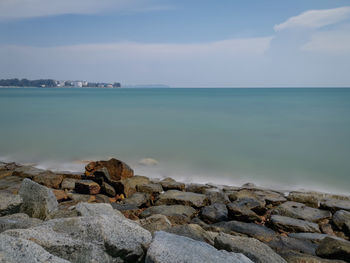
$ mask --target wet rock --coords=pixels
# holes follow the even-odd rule
[[[61,189],[66,190],[64,189],[70,190],[74,190],[75,188],[75,184],[77,180],[78,179],[66,178],[62,181],[61,185]]]
[[[123,191],[126,197],[129,197],[136,192],[137,192],[137,187],[141,185],[147,184],[151,183],[150,182],[149,178],[142,176],[135,176],[121,180],[121,183],[123,187]]]
[[[63,176],[62,175],[58,175],[51,172],[43,172],[33,177],[33,181],[50,188],[59,189],[61,184],[63,180]]]
[[[150,195],[145,193],[135,192],[135,193],[130,196],[130,197],[123,200],[123,203],[126,204],[133,205],[137,206],[137,207],[148,206],[150,201]]]
[[[293,238],[285,236],[276,236],[271,240],[266,243],[266,244],[272,248],[278,253],[280,254],[287,251],[294,251],[311,255],[315,255],[315,251],[318,245],[308,240],[305,240]]]
[[[43,221],[36,218],[30,218],[27,214],[21,213],[16,213],[18,214],[14,214],[6,216],[0,217],[0,232],[4,232],[5,230],[12,229],[23,229],[32,227],[40,224]]]
[[[0,216],[8,215],[9,214],[18,213],[23,202],[21,196],[5,192],[0,192]]]
[[[272,215],[271,218],[271,223],[276,229],[289,232],[315,232],[320,233],[320,230],[318,225],[314,223],[303,220],[295,219],[293,218],[276,215]]]
[[[205,242],[211,245],[214,245],[214,238],[209,234],[203,228],[197,224],[186,224],[184,225],[180,225],[169,228],[165,230],[165,232],[172,233],[180,236],[184,236],[190,238],[194,240]]]
[[[202,208],[201,213],[201,218],[205,221],[209,223],[216,223],[222,221],[227,221],[228,219],[228,211],[225,204],[219,203],[214,203],[214,204]]]
[[[88,177],[89,176],[93,175],[95,171],[102,170],[100,169],[106,168],[110,177],[111,180],[119,181],[119,180],[131,177],[134,175],[134,171],[125,163],[119,160],[112,158],[111,160],[105,161],[90,162],[90,163],[86,165],[85,169],[85,173]]]
[[[177,204],[191,206],[198,208],[202,207],[208,204],[208,200],[206,196],[202,194],[198,194],[189,192],[183,192],[176,190],[168,190],[168,191],[160,195],[158,200],[155,205],[173,205]]]
[[[261,218],[253,211],[258,211],[260,212],[265,210],[264,203],[255,199],[249,198],[241,198],[227,205],[228,210],[230,218],[235,219],[251,222],[256,221],[260,222]]]
[[[80,180],[75,183],[75,190],[77,193],[84,194],[96,195],[97,194],[100,192],[101,188],[97,183],[91,180]]]
[[[40,219],[44,219],[51,213],[58,209],[58,203],[54,194],[52,190],[35,182],[27,178],[23,180],[19,193],[23,201],[20,211],[27,214],[31,217],[39,218]]]
[[[223,232],[231,233],[231,231],[244,234],[257,239],[264,242],[267,242],[271,240],[276,236],[276,232],[264,226],[252,223],[248,223],[236,221],[231,221],[227,222],[222,222],[214,224],[214,226],[219,227],[226,231]]]
[[[140,220],[139,221],[140,225],[152,233],[170,228],[172,225],[171,223],[166,216],[158,214],[156,214]]]
[[[203,193],[204,194],[206,195],[208,199],[210,204],[219,203],[228,204],[230,201],[228,197],[223,190],[215,188],[211,188],[209,189],[205,189]]]
[[[115,197],[116,196],[116,192],[114,188],[115,187],[113,187],[105,182],[103,182],[101,186],[101,189],[102,193],[103,193],[111,197]]]
[[[137,187],[137,191],[152,194],[157,194],[163,192],[163,189],[161,185],[160,184],[150,183],[148,184],[138,185]]]
[[[333,216],[333,222],[338,228],[339,229],[343,231],[348,235],[350,236],[350,212],[343,210],[338,210]]]
[[[166,178],[159,182],[165,191],[170,190],[176,190],[183,191],[185,188],[185,184],[180,182],[178,182],[171,178]]]
[[[350,211],[350,201],[348,200],[342,200],[331,199],[321,202],[321,208],[323,208],[329,210],[334,213],[335,212],[339,210],[343,210]]]
[[[272,211],[272,214],[295,218],[296,219],[300,219],[312,222],[318,222],[324,219],[328,219],[331,218],[332,214],[328,211],[318,209],[309,207],[304,204],[301,203],[288,201],[280,205]]]
[[[24,262],[32,263],[36,262],[55,263],[69,263],[69,261],[59,258],[49,253],[43,248],[35,243],[31,241],[13,237],[2,234],[0,236],[0,258],[1,262],[21,263]]]
[[[231,262],[238,263],[253,263],[248,258],[241,254],[223,251],[218,250],[206,243],[194,240],[189,238],[160,231],[161,232],[156,232],[153,240],[147,252],[146,263],[162,263],[185,262],[189,263],[206,262],[227,263]]]
[[[316,252],[317,256],[324,258],[331,259],[336,259],[343,260],[347,262],[350,262],[350,242],[344,240],[344,241],[337,239],[329,237],[326,237],[321,243],[317,249]]]
[[[256,263],[272,263],[270,262],[279,263],[287,263],[284,259],[273,251],[270,247],[263,243],[253,238],[234,236],[222,233],[218,234],[215,239],[215,244],[214,246],[218,249],[223,249],[227,251],[238,253],[242,253]]]

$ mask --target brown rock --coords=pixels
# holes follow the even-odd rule
[[[59,202],[69,199],[68,196],[64,190],[61,190],[53,189],[53,192],[58,202]]]
[[[75,184],[77,180],[75,179],[70,178],[66,178],[62,181],[61,186],[62,189],[73,190],[75,189]]]
[[[59,189],[61,184],[63,180],[63,176],[62,175],[58,175],[51,172],[43,172],[33,177],[33,181],[50,188]]]
[[[137,192],[137,187],[141,185],[147,184],[151,183],[150,182],[149,178],[142,176],[134,176],[130,178],[126,178],[120,181],[123,187],[123,191],[126,197],[130,197],[133,193]]]
[[[98,184],[90,180],[80,180],[76,182],[75,187],[75,191],[78,193],[82,194],[86,194],[95,195],[99,193],[101,188],[100,187]]]
[[[111,160],[105,161],[90,162],[90,163],[86,165],[85,170],[85,174],[88,176],[92,176],[94,172],[102,169],[105,168],[107,169],[111,180],[119,181],[119,180],[127,178],[132,177],[134,174],[133,170],[125,163],[119,160],[112,158]]]

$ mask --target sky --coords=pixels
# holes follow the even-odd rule
[[[350,87],[350,0],[223,0],[219,1],[207,0],[0,0],[0,78],[26,78],[30,79],[47,78],[62,80],[81,80],[107,82],[119,81],[124,85],[161,84],[177,87]]]

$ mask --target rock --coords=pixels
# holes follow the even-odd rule
[[[76,210],[80,216],[89,216],[108,215],[113,216],[117,214],[120,216],[122,216],[122,214],[117,210],[113,209],[113,208],[110,204],[102,203],[80,203],[76,205]]]
[[[76,202],[88,202],[93,201],[94,197],[90,195],[83,194],[69,193],[66,195],[72,200]]]
[[[130,197],[133,193],[137,192],[137,186],[147,184],[151,183],[150,182],[149,178],[142,176],[134,176],[132,177],[121,180],[121,183],[123,187],[123,191],[126,197]]]
[[[66,178],[62,181],[61,186],[61,187],[64,191],[65,189],[70,190],[74,190],[75,188],[75,184],[77,180],[78,179]]]
[[[219,203],[214,203],[214,204],[202,208],[201,213],[201,217],[205,222],[212,223],[216,223],[222,221],[227,221],[228,219],[228,211],[225,204]]]
[[[240,187],[245,188],[256,188],[257,186],[253,183],[252,183],[249,182],[244,184]]]
[[[19,177],[32,179],[36,176],[42,173],[46,173],[49,171],[47,171],[30,166],[18,166],[13,172],[13,176],[17,176]]]
[[[270,247],[263,243],[253,238],[234,236],[222,233],[218,234],[215,239],[215,244],[214,246],[218,249],[223,249],[227,251],[238,253],[242,253],[256,263],[287,263],[284,259],[273,251]]]
[[[198,194],[189,192],[183,192],[176,190],[169,190],[164,193],[160,195],[158,200],[155,205],[173,205],[177,204],[191,206],[198,208],[205,206],[208,202],[208,200],[206,196],[202,194]]]
[[[260,223],[261,219],[254,211],[260,212],[265,210],[265,206],[264,208],[265,203],[252,198],[241,198],[227,205],[228,210],[230,218],[235,219],[251,222],[258,221]]]
[[[103,194],[104,193],[109,196],[111,197],[115,197],[116,196],[116,192],[114,188],[115,187],[113,187],[105,182],[103,182],[101,186],[101,190]]]
[[[3,262],[20,263],[24,262],[29,263],[45,262],[46,263],[69,263],[69,261],[59,258],[49,253],[43,248],[35,243],[31,241],[13,237],[2,234],[0,236],[0,261]]]
[[[140,215],[143,218],[148,217],[152,215],[159,214],[165,215],[173,224],[182,224],[190,221],[191,218],[196,214],[196,210],[193,208],[188,206],[178,205],[169,205],[171,206],[163,205],[159,205],[161,206],[156,206],[150,207],[144,210]]]
[[[190,238],[194,240],[205,242],[211,245],[214,245],[214,238],[209,234],[203,228],[197,224],[186,224],[184,225],[180,225],[169,228],[165,230],[165,232],[172,233],[180,236],[184,236]]]
[[[253,262],[243,255],[224,251],[220,251],[206,243],[198,241],[185,237],[160,231],[155,233],[154,238],[148,250],[145,262],[148,263],[162,263],[185,262],[189,263],[206,262],[227,263],[231,262],[238,263],[251,263]]]
[[[318,209],[309,207],[301,203],[288,201],[280,205],[272,211],[272,214],[295,218],[296,219],[300,219],[316,223],[324,219],[328,219],[332,217],[332,214],[328,211]]]
[[[166,216],[158,214],[156,214],[149,217],[139,220],[140,225],[152,233],[170,228],[172,225],[171,223]]]
[[[144,166],[155,166],[159,164],[157,160],[150,158],[143,158],[145,159],[142,159],[137,163]]]
[[[19,193],[19,194],[23,200],[23,203],[21,207],[20,211],[27,214],[31,217],[39,218],[40,219],[44,219],[51,213],[58,209],[58,203],[54,194],[52,190],[35,182],[27,178],[23,180]]]
[[[115,203],[111,203],[112,207],[117,210],[120,211],[134,210],[138,209],[138,206],[137,206],[133,204],[125,204]]]
[[[276,232],[264,226],[253,223],[248,223],[236,221],[231,221],[227,222],[222,222],[214,224],[214,226],[221,228],[227,233],[236,232],[244,234],[257,239],[264,242],[267,242],[271,240],[276,236]]]
[[[163,189],[161,185],[159,184],[150,183],[148,184],[138,185],[137,187],[137,191],[151,194],[157,194],[163,192]]]
[[[208,189],[213,188],[213,187],[208,185],[202,184],[189,184],[187,185],[186,186],[186,191],[189,192],[204,194],[205,190]]]
[[[285,236],[276,236],[265,244],[267,244],[267,245],[273,249],[279,254],[283,253],[287,251],[296,251],[301,253],[305,253],[311,255],[315,255],[315,251],[317,247],[317,245],[312,242],[308,240],[305,240],[297,239]]]
[[[51,172],[44,172],[34,176],[32,180],[36,182],[49,188],[59,189],[61,184],[63,180],[63,176],[62,175],[58,175]]]
[[[320,230],[318,225],[304,220],[301,220],[283,216],[276,215],[272,215],[271,218],[271,222],[274,227],[279,230],[290,232],[315,232],[320,233]]]
[[[42,221],[36,218],[30,218],[27,214],[21,213],[16,213],[18,214],[7,215],[9,216],[0,217],[0,232],[4,232],[5,230],[12,229],[23,229],[35,226],[40,224]]]
[[[96,202],[99,203],[112,203],[110,202],[114,199],[112,198],[102,194],[97,194],[96,197]]]
[[[6,192],[12,194],[18,194],[23,178],[16,176],[8,176],[6,177],[1,179],[0,182],[0,191],[2,192]]]
[[[144,229],[136,223],[116,213],[112,215],[103,214],[96,216],[65,218],[50,220],[36,227],[27,229],[8,230],[4,232],[6,235],[31,240],[40,245],[47,251],[52,254],[73,262],[97,262],[101,263],[118,262],[140,262],[144,257],[145,249],[152,240],[150,232]]]
[[[350,201],[348,200],[342,200],[331,199],[321,202],[321,208],[323,208],[329,210],[334,213],[339,210],[343,210],[350,211]]]
[[[95,195],[99,193],[101,188],[97,183],[92,181],[93,180],[80,180],[75,183],[75,191],[78,193],[82,194],[86,194]]]
[[[350,236],[350,212],[343,210],[338,210],[333,216],[333,222],[338,228],[339,229],[343,231],[348,235]]]
[[[21,197],[18,195],[13,194],[5,192],[0,192],[0,216],[8,215],[9,214],[18,213],[23,202]]]
[[[332,237],[332,236],[325,234],[315,233],[311,233],[305,232],[307,233],[292,233],[288,234],[289,237],[306,240],[309,240],[316,243],[321,241],[325,238],[328,237]],[[333,238],[342,240],[342,239],[337,237],[333,237]]]
[[[350,242],[344,240],[344,241],[337,239],[329,237],[325,237],[319,246],[316,251],[317,256],[324,258],[331,259],[336,259],[343,260],[347,262],[350,262]]]
[[[57,201],[59,202],[69,199],[68,196],[64,190],[61,190],[53,189],[53,192],[55,196]]]
[[[159,182],[165,191],[170,190],[176,190],[183,191],[185,188],[185,184],[180,182],[178,182],[171,178],[166,178]]]
[[[254,192],[255,196],[260,200],[264,200],[267,205],[274,205],[272,206],[278,205],[288,200],[280,193],[268,190],[257,190],[255,191]]]
[[[145,193],[135,192],[135,193],[130,196],[130,197],[125,199],[122,201],[124,204],[133,205],[138,206],[136,207],[148,206],[150,201],[150,195]]]
[[[318,208],[320,205],[320,198],[312,194],[303,192],[290,192],[288,196],[288,200],[298,202],[303,203],[311,207]]]
[[[331,225],[328,223],[324,224],[320,224],[320,226],[321,232],[329,235],[335,236],[335,234],[333,230]]]
[[[86,165],[85,169],[85,173],[88,177],[89,176],[93,175],[94,172],[99,170],[103,168],[106,168],[110,177],[111,181],[112,180],[118,181],[126,178],[133,177],[134,173],[134,171],[125,163],[119,160],[112,158],[111,160],[105,161],[90,162],[90,163]]]
[[[206,195],[208,199],[210,204],[219,203],[228,204],[230,201],[227,195],[222,190],[215,188],[208,188],[210,189],[205,189],[203,193],[204,194]]]
[[[344,261],[336,260],[331,260],[323,259],[319,257],[309,255],[293,251],[287,250],[288,251],[280,252],[280,255],[289,263],[345,263]]]

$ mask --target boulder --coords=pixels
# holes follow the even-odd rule
[[[8,176],[6,177],[1,179],[0,182],[0,191],[2,192],[6,192],[12,194],[18,194],[18,192],[22,183],[23,178],[16,176]]]
[[[117,210],[120,211],[137,210],[138,208],[139,207],[133,204],[129,204],[115,203],[111,203],[112,207]]]
[[[230,201],[228,197],[223,190],[216,188],[208,188],[210,189],[205,189],[203,193],[204,194],[206,195],[208,199],[210,204],[219,203],[228,204]]]
[[[214,203],[214,204],[202,208],[201,211],[201,217],[205,222],[212,223],[216,223],[222,221],[227,221],[228,219],[228,211],[225,204],[219,203]]]
[[[24,203],[21,206],[20,211],[27,214],[31,217],[39,218],[40,219],[44,219],[51,213],[58,209],[58,203],[52,189],[48,188],[37,183],[27,178],[23,180],[19,193]]]
[[[213,186],[211,186],[203,184],[190,184],[186,185],[186,191],[189,192],[198,193],[203,194],[207,188],[208,189],[213,188]]]
[[[21,262],[32,263],[42,262],[49,263],[69,263],[69,261],[60,258],[48,253],[45,249],[33,242],[28,240],[17,238],[2,234],[0,234],[0,262],[23,263]]]
[[[260,200],[264,200],[267,205],[274,205],[272,206],[278,205],[288,200],[281,194],[281,193],[269,190],[255,190],[254,193],[256,197]]]
[[[133,205],[138,206],[136,207],[148,206],[150,202],[150,195],[145,193],[135,192],[135,193],[130,196],[130,197],[125,199],[122,201],[124,204]]]
[[[276,236],[265,244],[267,244],[267,245],[273,249],[279,254],[284,253],[287,251],[294,251],[307,254],[310,255],[315,255],[315,251],[318,245],[308,240],[305,240],[293,238],[286,236]]]
[[[277,215],[295,218],[296,219],[300,219],[316,223],[322,220],[331,218],[332,214],[328,211],[309,207],[304,204],[301,203],[288,201],[280,205],[273,210],[272,213]]]
[[[150,183],[148,184],[138,185],[137,187],[137,191],[151,194],[157,194],[163,192],[163,189],[161,185],[160,184]]]
[[[344,261],[338,260],[329,260],[325,259],[315,256],[305,254],[293,251],[287,250],[288,251],[280,252],[280,255],[289,263],[345,263]]]
[[[241,220],[251,222],[257,221],[260,222],[261,218],[253,211],[265,211],[265,206],[264,208],[265,203],[252,198],[241,198],[227,205],[228,210],[230,219],[234,219]]]
[[[70,178],[67,178],[63,179],[63,180],[61,184],[61,189],[66,190],[73,190],[75,189],[75,185],[76,181],[79,181],[76,179]]]
[[[99,193],[101,188],[97,183],[91,180],[80,180],[75,183],[75,191],[78,193],[82,194],[86,194],[95,195]]]
[[[343,240],[340,238],[335,236],[331,236],[326,234],[316,233],[304,232],[306,233],[300,232],[302,233],[289,233],[288,236],[293,238],[305,240],[309,240],[313,242],[317,243],[321,241],[325,238],[328,237],[332,237],[336,239]]]
[[[130,178],[126,178],[120,181],[121,185],[122,185],[123,191],[126,197],[129,197],[136,192],[137,192],[137,187],[141,185],[148,184],[150,183],[150,179],[144,176],[134,176]]]
[[[320,230],[318,225],[314,223],[303,220],[288,217],[276,215],[272,215],[271,218],[271,223],[276,229],[289,232],[315,232],[320,233]]]
[[[94,201],[94,196],[93,196],[86,194],[69,193],[66,195],[72,200],[77,203],[78,202],[89,202]]]
[[[183,191],[185,188],[185,184],[180,182],[178,182],[171,178],[166,178],[159,182],[164,190],[166,191],[169,190],[176,190]]]
[[[34,166],[20,166],[16,168],[15,169],[13,172],[13,176],[17,176],[19,177],[32,179],[36,176],[42,173],[48,173],[48,171],[33,167]]]
[[[140,216],[143,218],[148,217],[152,215],[159,214],[167,216],[168,219],[174,224],[182,224],[190,221],[191,218],[196,214],[196,210],[193,208],[188,206],[178,205],[171,205],[169,206],[165,205],[161,205],[159,206],[153,206],[146,209],[142,212]]]
[[[184,236],[190,238],[194,240],[205,242],[211,245],[214,245],[214,240],[213,236],[207,233],[202,227],[197,224],[187,224],[183,225],[180,225],[169,228],[163,231],[181,236]]]
[[[140,220],[139,221],[140,225],[152,233],[170,228],[172,225],[171,223],[166,216],[158,214],[156,214]]]
[[[55,196],[57,201],[60,202],[64,201],[68,199],[69,199],[67,193],[63,190],[53,189],[53,192]]]
[[[134,175],[134,171],[125,163],[119,160],[113,158],[107,161],[103,161],[91,162],[85,166],[85,174],[88,176],[92,176],[96,170],[97,171],[106,168],[110,177],[111,180],[118,181],[122,179],[128,178],[133,176]]]
[[[148,263],[164,263],[183,262],[192,263],[203,262],[230,263],[228,262],[237,263],[253,263],[248,258],[241,254],[218,250],[206,243],[198,241],[185,237],[160,231],[155,233],[154,238],[148,250],[145,262]]]
[[[202,207],[208,204],[208,200],[206,196],[202,194],[198,194],[190,192],[183,192],[176,190],[169,190],[164,193],[160,195],[158,200],[155,205],[173,205],[177,204],[191,206],[198,208]]]
[[[0,232],[4,232],[5,230],[12,229],[23,229],[32,227],[40,224],[43,221],[36,218],[31,218],[26,214],[22,213],[19,213],[10,215],[0,217]]]
[[[8,215],[9,214],[18,213],[23,202],[21,196],[13,194],[6,192],[0,192],[0,216]]]
[[[320,203],[321,199],[311,193],[301,192],[290,192],[287,198],[288,198],[288,200],[296,202],[303,203],[309,206],[314,208],[318,208],[320,205]]]
[[[63,176],[50,172],[44,172],[34,176],[32,180],[40,184],[50,188],[59,189],[61,184],[63,180]]]
[[[122,214],[117,210],[113,209],[113,208],[110,204],[104,203],[78,203],[75,208],[78,213],[78,215],[83,216],[89,216],[108,215],[113,216],[117,214],[122,217]]]
[[[323,208],[329,210],[334,213],[335,212],[339,210],[343,210],[350,211],[350,201],[348,200],[344,200],[331,199],[321,202],[321,208]]]
[[[218,249],[223,249],[227,251],[238,253],[242,253],[256,263],[287,263],[284,259],[273,251],[270,247],[254,238],[242,237],[238,236],[234,236],[222,233],[218,234],[215,239],[215,244],[214,246]]]
[[[338,228],[339,229],[343,231],[348,235],[350,236],[350,212],[343,210],[338,210],[333,216],[332,221],[333,219],[333,222]]]
[[[321,243],[317,249],[316,252],[317,256],[324,258],[331,259],[336,259],[343,260],[347,262],[350,262],[350,243],[349,241],[341,240],[329,237],[326,237]]]
[[[115,197],[116,196],[116,192],[114,188],[115,187],[113,187],[107,183],[105,182],[103,182],[101,186],[101,192],[111,197]]]

